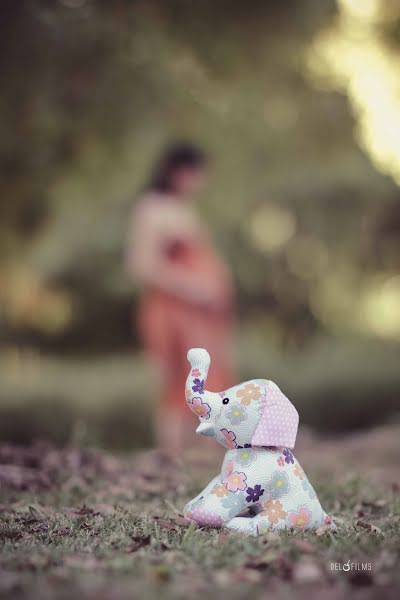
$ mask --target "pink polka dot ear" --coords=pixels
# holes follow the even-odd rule
[[[290,448],[294,448],[298,428],[299,418],[297,411],[293,405],[277,386],[272,382],[268,382],[266,389],[266,398],[263,411],[255,432],[250,443],[255,446],[280,446]]]

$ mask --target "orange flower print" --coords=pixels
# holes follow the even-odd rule
[[[258,400],[261,395],[260,387],[252,383],[250,383],[245,385],[237,391],[236,395],[240,400],[242,405],[249,405],[252,400]]]
[[[293,471],[293,473],[301,480],[303,480],[305,476],[305,474],[303,470],[297,462],[296,464]]]
[[[229,491],[227,489],[224,485],[219,484],[214,487],[211,493],[221,498],[225,496],[229,495]]]
[[[263,504],[263,512],[260,514],[267,516],[270,523],[275,524],[280,520],[285,518],[287,513],[283,509],[282,504],[279,500],[273,501],[275,500],[271,500]]]

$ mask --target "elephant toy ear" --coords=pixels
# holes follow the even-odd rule
[[[272,446],[294,448],[297,432],[299,420],[298,412],[289,400],[273,382],[269,381],[266,387],[266,399],[261,417],[250,443],[254,446]]]

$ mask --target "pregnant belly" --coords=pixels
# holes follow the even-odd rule
[[[166,247],[165,251],[169,260],[176,264],[187,268],[194,273],[198,274],[200,279],[202,277],[219,278],[226,279],[227,271],[223,262],[213,249],[203,244],[174,241]]]

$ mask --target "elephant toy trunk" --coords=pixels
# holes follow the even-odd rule
[[[191,348],[187,355],[188,360],[191,366],[188,376],[186,385],[189,395],[196,396],[204,393],[204,385],[206,381],[209,367],[210,365],[210,357],[207,351],[201,348]]]

